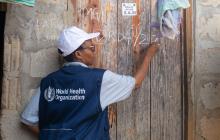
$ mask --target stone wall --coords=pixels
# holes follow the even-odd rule
[[[57,69],[60,65],[60,61],[56,47],[58,35],[63,28],[68,25],[71,21],[68,11],[68,0],[37,0],[36,7],[30,7],[19,5],[14,5],[8,4],[7,16],[6,20],[5,33],[4,68],[3,86],[2,105],[1,118],[0,122],[1,138],[4,140],[14,140],[18,139],[23,140],[33,140],[34,138],[27,130],[23,129],[20,123],[19,118],[20,113],[23,109],[39,85],[41,78],[45,76],[49,73]]]
[[[196,140],[220,140],[220,25],[220,0],[195,0],[195,18],[196,16],[195,23],[195,94],[195,98],[196,104],[195,102],[196,108],[195,107],[196,114]]]

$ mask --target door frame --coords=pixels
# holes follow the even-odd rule
[[[195,46],[194,42],[195,38],[194,33],[194,25],[194,18],[195,14],[193,14],[195,11],[195,0],[189,0],[190,4],[190,8],[186,9],[183,14],[184,18],[183,27],[184,27],[183,32],[183,45],[184,51],[183,49],[184,58],[184,62],[183,83],[184,83],[183,88],[184,97],[183,98],[183,105],[184,109],[183,122],[184,140],[195,140],[195,135],[196,127],[195,122],[196,116],[195,118],[196,112],[196,107],[194,104],[196,99],[194,90],[195,78],[194,73],[195,67],[194,69],[195,63],[195,53],[194,55],[195,50]]]

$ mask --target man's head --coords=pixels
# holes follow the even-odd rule
[[[64,29],[59,38],[59,43],[58,50],[61,55],[62,53],[62,55],[66,61],[71,62],[76,61],[81,62],[87,65],[91,65],[94,63],[95,55],[95,47],[92,41],[92,39],[99,36],[99,33],[87,33],[84,31],[76,27],[72,27]]]

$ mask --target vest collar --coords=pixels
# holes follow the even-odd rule
[[[68,66],[79,65],[85,67],[89,67],[85,64],[80,62],[67,62],[62,66]]]

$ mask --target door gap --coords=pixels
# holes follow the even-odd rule
[[[0,3],[0,109],[1,107],[2,88],[3,74],[3,66],[4,50],[4,34],[5,26],[6,14],[7,4],[4,3]]]

